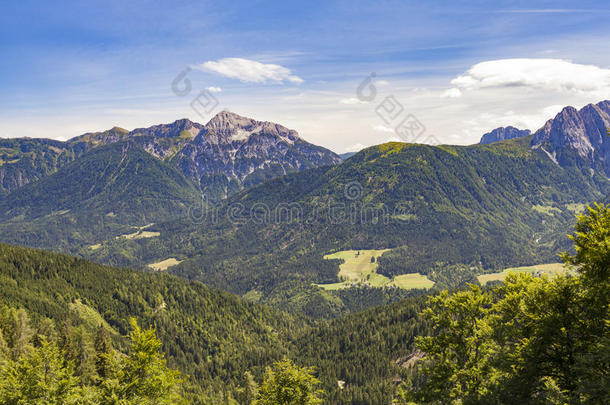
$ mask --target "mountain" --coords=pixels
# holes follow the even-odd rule
[[[531,134],[531,130],[520,130],[511,126],[506,127],[500,127],[493,130],[483,135],[479,143],[482,144],[489,144],[494,142],[512,139],[526,137]]]
[[[207,287],[201,283],[164,274],[135,271],[104,266],[73,257],[37,250],[0,244],[0,315],[4,306],[26,310],[32,319],[55,323],[57,330],[65,331],[69,327],[78,332],[83,329],[92,335],[102,324],[112,338],[114,347],[120,349],[125,346],[125,336],[129,329],[129,318],[135,317],[140,325],[153,325],[170,367],[179,369],[185,375],[188,403],[196,404],[224,403],[228,395],[236,399],[245,371],[249,371],[260,381],[266,366],[286,356],[301,365],[314,366],[327,394],[327,403],[390,403],[395,389],[391,382],[401,372],[396,360],[408,356],[412,349],[415,335],[429,332],[429,327],[417,317],[424,304],[423,298],[405,300],[400,303],[367,311],[331,322],[317,322],[301,317],[294,317],[261,305],[250,303],[232,294]],[[346,381],[345,387],[339,388],[336,380]],[[11,320],[3,318],[3,327]]]
[[[92,133],[88,133],[68,140],[67,144],[74,146],[75,148],[87,150],[99,146],[107,145],[121,141],[129,140],[157,158],[164,159],[172,156],[187,143],[195,137],[204,126],[186,119],[181,119],[169,124],[163,124],[157,125],[147,128],[140,128],[129,131],[121,128],[115,127],[107,131]]]
[[[224,110],[218,114],[207,123],[195,138],[177,153],[171,162],[188,177],[194,180],[209,201],[216,201],[242,189],[259,184],[266,180],[293,172],[315,167],[340,163],[341,158],[327,149],[313,145],[301,139],[296,131],[288,129],[278,124],[253,120]]]
[[[204,125],[184,119],[178,120],[171,124],[165,124],[128,131],[117,128],[105,132],[86,134],[69,140],[68,144],[83,148],[89,148],[128,139],[154,156],[164,160],[180,171],[195,184],[209,202],[216,202],[243,189],[281,175],[309,168],[340,163],[342,159],[330,151],[302,140],[296,131],[288,129],[278,124],[258,121],[223,110]]]
[[[63,142],[47,139],[19,138],[0,139],[0,195],[9,193],[31,182],[36,181],[54,172],[60,167],[78,157],[79,153]]]
[[[168,271],[297,312],[325,316],[345,313],[350,298],[335,292],[320,290],[311,283],[337,283],[340,261],[323,259],[327,253],[353,249],[391,249],[379,258],[377,272],[389,277],[418,272],[426,275],[439,286],[454,286],[455,280],[473,282],[475,274],[514,266],[556,261],[557,254],[570,246],[565,234],[570,230],[576,213],[586,204],[603,198],[610,190],[610,183],[605,176],[585,174],[577,168],[559,166],[542,151],[530,148],[531,136],[488,145],[458,146],[436,146],[390,143],[365,149],[339,165],[308,170],[277,178],[235,195],[204,214],[158,224],[151,228],[159,233],[159,239],[109,241],[93,252],[80,252],[94,260],[119,265],[142,266],[172,257],[182,261]]]
[[[2,241],[70,252],[76,252],[80,247],[94,245],[101,240],[142,231],[141,227],[151,223],[187,215],[192,206],[201,206],[203,192],[207,204],[274,177],[303,169],[340,162],[340,157],[327,150],[303,141],[296,132],[274,123],[257,121],[222,111],[205,126],[186,119],[131,131],[116,127],[106,131],[85,134],[64,142],[41,139],[16,139],[2,140],[0,174],[3,186],[0,190],[0,225]]]
[[[151,155],[130,141],[123,141],[95,148],[81,157],[63,166],[54,173],[36,182],[30,183],[0,198],[0,228],[3,232],[3,239],[30,246],[69,249],[74,249],[83,244],[92,244],[97,240],[115,236],[129,230],[129,226],[142,226],[150,223],[186,215],[190,206],[200,201],[199,193],[191,182],[173,167]]]
[[[343,161],[344,160],[345,160],[356,154],[358,152],[347,152],[339,155]]]
[[[54,172],[60,167],[94,148],[128,140],[158,159],[163,160],[180,171],[195,184],[208,201],[213,202],[239,191],[280,175],[315,167],[340,163],[341,158],[329,150],[309,143],[300,138],[297,132],[274,123],[257,121],[223,110],[204,125],[183,118],[172,123],[136,129],[130,131],[117,127],[101,132],[86,133],[64,142],[44,139],[14,139],[0,140],[0,192],[5,194]]]
[[[596,104],[590,104],[579,110],[572,107],[566,107],[552,119],[546,122],[544,126],[533,134],[532,147],[543,151],[560,166],[567,167],[576,167],[608,176],[610,176],[610,140],[607,132],[610,127],[610,101],[603,101]]]

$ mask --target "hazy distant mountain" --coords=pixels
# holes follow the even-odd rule
[[[566,107],[554,118],[549,120],[542,128],[535,132],[532,142],[532,147],[541,149],[552,159],[563,167],[573,166],[594,171],[599,171],[606,176],[610,176],[610,140],[607,133],[610,123],[610,101],[603,101],[596,104],[590,104],[577,111],[574,107]]]
[[[340,154],[339,155],[343,161],[344,160],[345,160],[356,154],[358,152],[348,152]]]
[[[506,127],[500,127],[493,130],[483,135],[479,143],[482,144],[489,144],[494,142],[506,140],[523,137],[529,136],[532,132],[529,130],[520,130],[512,126]]]

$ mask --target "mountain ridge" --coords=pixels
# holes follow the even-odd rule
[[[480,144],[487,144],[500,141],[530,136],[531,132],[530,130],[521,130],[512,126],[508,126],[506,127],[500,127],[493,130],[485,134],[481,137]]]
[[[0,193],[6,194],[28,183],[53,173],[66,163],[78,158],[92,149],[118,142],[127,141],[138,146],[156,158],[167,161],[190,179],[200,190],[208,201],[217,201],[231,194],[274,177],[307,168],[340,163],[342,159],[330,150],[307,142],[300,137],[297,132],[278,124],[266,121],[259,121],[223,110],[204,125],[185,118],[177,120],[169,124],[160,124],[145,128],[137,128],[130,131],[117,126],[105,131],[88,133],[74,137],[64,142],[51,140],[33,140],[16,138],[1,141],[15,145],[12,150],[24,149],[24,145],[35,144],[42,155],[50,148],[43,145],[53,144],[54,154],[61,155],[62,159],[55,158],[49,168],[36,169],[36,159],[21,165],[3,165],[4,159],[0,159]]]
[[[552,159],[561,166],[572,166],[593,171],[599,171],[610,177],[610,140],[607,132],[610,125],[610,101],[606,100],[595,104],[588,104],[579,110],[570,106],[566,107],[553,118],[547,121],[544,126],[534,133],[531,146],[542,149]]]

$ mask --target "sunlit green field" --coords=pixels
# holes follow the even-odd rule
[[[390,249],[386,249],[382,250],[357,250],[342,251],[332,254],[324,256],[325,259],[341,259],[345,261],[340,266],[339,278],[345,281],[362,281],[366,279],[366,277],[376,273],[377,266],[377,262],[371,262],[371,257],[378,257]]]
[[[419,273],[414,273],[410,274],[407,274],[395,276],[391,284],[404,289],[428,289],[433,287],[434,283],[433,281],[429,280],[426,276]]]
[[[540,273],[552,275],[557,274],[563,272],[567,272],[571,270],[567,269],[563,263],[550,263],[548,264],[543,264],[531,266],[517,267],[505,269],[504,271],[495,273],[479,275],[477,278],[481,285],[484,285],[492,281],[503,281],[509,272],[513,272],[536,273],[540,272]]]
[[[168,259],[155,263],[149,264],[148,267],[149,267],[156,271],[164,271],[168,268],[172,266],[176,265],[182,262],[181,260],[178,260],[174,258],[168,258]]]
[[[317,284],[321,287],[327,290],[336,290],[349,287],[355,284],[367,284],[373,287],[393,286],[405,289],[426,288],[430,288],[435,284],[425,276],[418,273],[401,275],[397,276],[392,279],[377,273],[377,258],[390,249],[382,250],[356,250],[342,251],[324,256],[325,259],[340,259],[345,261],[340,266],[339,277],[342,281],[337,283],[325,284]],[[374,257],[374,262],[370,259]]]

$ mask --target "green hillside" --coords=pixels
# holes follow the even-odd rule
[[[0,195],[7,194],[19,188],[28,183],[36,181],[55,172],[62,166],[70,162],[82,154],[81,149],[56,140],[27,138],[5,139],[0,138]]]
[[[412,351],[414,336],[429,330],[418,319],[417,313],[423,308],[424,299],[406,300],[399,304],[379,308],[330,322],[317,322],[293,317],[261,305],[249,303],[232,294],[210,288],[198,282],[188,281],[170,275],[135,271],[99,265],[77,258],[43,251],[0,244],[0,305],[25,309],[36,322],[48,317],[60,325],[68,322],[75,328],[81,327],[90,330],[102,324],[109,330],[116,346],[124,346],[126,342],[122,338],[129,330],[129,317],[135,317],[141,325],[154,325],[170,367],[177,368],[188,376],[187,385],[189,395],[203,403],[214,403],[229,394],[236,398],[243,373],[248,370],[260,379],[265,366],[285,356],[300,364],[316,366],[318,375],[328,396],[344,403],[353,400],[378,403],[386,402],[392,397],[393,388],[389,381],[399,372],[394,360]],[[338,389],[337,380],[347,381],[345,389]],[[393,336],[388,341],[383,336]]]
[[[60,168],[56,173],[14,191],[0,200],[0,218],[4,221],[0,226],[3,241],[12,243],[67,251],[118,235],[132,233],[132,227],[183,216],[188,212],[188,208],[199,200],[195,187],[178,171],[129,142],[120,142],[94,149],[79,159]]]
[[[391,249],[378,259],[377,273],[390,277],[413,273],[425,275],[440,288],[476,281],[476,274],[517,266],[556,261],[556,254],[570,246],[566,235],[574,221],[573,207],[601,199],[608,191],[609,181],[603,177],[558,166],[541,151],[529,149],[530,137],[488,145],[435,147],[423,145],[391,143],[365,149],[340,165],[310,170],[278,178],[234,196],[203,217],[189,218],[154,225],[151,230],[160,232],[160,238],[106,242],[100,249],[81,253],[98,261],[116,264],[141,266],[174,257],[182,262],[168,271],[241,294],[248,294],[285,309],[296,309],[312,315],[326,312],[330,314],[345,313],[345,300],[335,292],[322,291],[310,283],[339,283],[340,260],[324,260],[328,252],[355,249]]]

